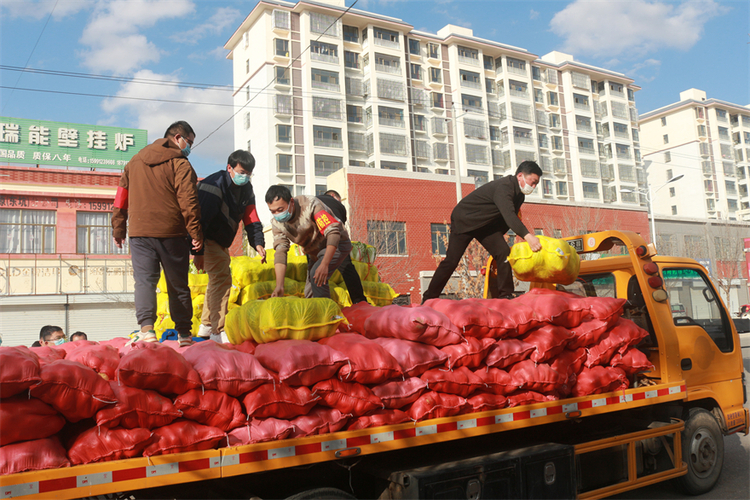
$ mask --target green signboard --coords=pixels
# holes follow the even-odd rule
[[[13,118],[0,116],[0,162],[77,167],[122,169],[137,152],[147,145],[147,130],[137,129]]]

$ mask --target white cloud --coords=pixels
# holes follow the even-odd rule
[[[705,23],[713,17],[725,14],[729,10],[713,0],[704,0],[675,3],[640,0],[618,1],[596,0],[576,0],[554,16],[550,23],[551,31],[564,39],[562,50],[575,55],[588,55],[598,58],[612,57],[637,58],[665,48],[684,50],[690,49],[702,36]]]
[[[221,7],[204,23],[188,31],[177,34],[170,37],[173,40],[182,42],[188,44],[195,44],[201,39],[208,35],[214,35],[221,34],[227,27],[239,25],[238,19],[242,14],[236,9],[228,7]]]
[[[112,0],[98,3],[90,21],[84,29],[80,40],[81,44],[90,47],[79,54],[83,57],[83,64],[98,72],[110,72],[118,74],[126,74],[141,67],[145,63],[158,62],[162,52],[138,30],[152,26],[163,19],[181,17],[193,12],[195,6],[191,0]]]
[[[539,12],[534,10],[535,9],[531,9],[529,17],[530,20],[534,20],[538,18],[539,14]]]
[[[91,7],[90,2],[80,1],[33,0],[0,0],[0,8],[8,13],[11,18],[22,17],[36,19],[41,19],[47,16],[52,12],[53,19],[58,20]]]
[[[196,131],[196,146],[191,158],[196,169],[204,174],[213,170],[216,165],[220,166],[234,149],[232,120],[204,142],[202,141],[233,114],[232,93],[224,88],[185,88],[168,85],[155,85],[138,82],[144,79],[178,83],[180,80],[174,76],[155,73],[148,70],[141,70],[134,75],[135,80],[124,84],[116,96],[149,99],[158,99],[181,102],[158,102],[150,100],[107,99],[102,102],[102,108],[106,113],[132,116],[137,128],[147,129],[149,133],[149,142],[163,136],[164,130],[176,120],[186,120]]]

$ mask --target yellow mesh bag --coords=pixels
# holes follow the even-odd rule
[[[230,289],[230,293],[228,299],[228,304],[238,303],[241,290],[241,289],[238,285],[233,284]]]
[[[200,320],[202,316],[202,313],[205,300],[205,294],[200,294],[193,298],[192,303],[193,313],[193,317],[196,318],[196,317]]]
[[[345,287],[341,286],[330,286],[330,293],[331,299],[335,302],[341,307],[348,307],[352,306],[350,295],[348,291]]]
[[[580,267],[580,259],[577,253],[566,241],[544,236],[538,236],[543,249],[538,252],[533,252],[527,242],[517,243],[512,248],[508,260],[516,277],[522,281],[541,282],[563,284],[570,284],[574,282],[578,275]]]
[[[259,321],[260,335],[254,338],[259,344],[283,339],[302,339],[315,340],[333,335],[339,324],[346,321],[339,306],[332,300],[327,298],[313,298],[284,297],[265,300],[260,310]]]
[[[375,306],[382,306],[391,305],[394,298],[398,296],[398,295],[388,283],[377,283],[366,281],[362,283],[365,297]]]
[[[209,279],[208,274],[188,274],[188,286],[191,292],[191,297],[194,298],[201,294],[205,294]]]
[[[266,301],[251,301],[241,306],[235,307],[227,314],[225,321],[225,332],[231,343],[236,345],[240,344],[246,340],[253,340],[261,337],[259,326],[259,311]]]
[[[242,300],[243,300],[242,304],[252,300],[260,300],[270,298],[276,286],[276,281],[267,281],[263,282],[254,283],[243,289]],[[304,296],[304,283],[300,283],[285,277],[284,282],[284,288],[285,296]]]
[[[168,295],[165,291],[164,293],[157,293],[157,316],[161,317],[165,316],[169,314],[169,299]]]

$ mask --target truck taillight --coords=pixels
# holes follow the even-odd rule
[[[648,278],[648,283],[651,288],[661,288],[663,285],[663,281],[661,277],[657,275],[658,276],[652,276]]]
[[[648,249],[645,245],[641,245],[635,249],[635,252],[638,257],[642,258],[648,255]]]
[[[486,268],[482,268],[481,271],[480,270],[482,276],[485,276],[487,272]]]
[[[646,274],[651,275],[655,275],[657,274],[659,270],[657,265],[653,262],[649,262],[645,264],[644,263],[643,269]]]

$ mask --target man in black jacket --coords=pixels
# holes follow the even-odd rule
[[[237,150],[229,156],[226,169],[212,174],[198,183],[198,199],[201,209],[201,222],[204,238],[204,251],[194,257],[194,263],[199,270],[205,269],[209,277],[199,331],[199,336],[205,337],[214,336],[215,341],[223,330],[232,280],[230,268],[230,257],[228,249],[233,242],[241,220],[244,225],[249,243],[265,260],[264,237],[261,223],[257,214],[253,189],[250,180],[255,164],[255,158],[246,150]]]
[[[353,304],[366,301],[361,280],[351,259],[349,254],[343,260],[341,265],[338,268],[343,278]],[[316,197],[325,204],[330,209],[334,216],[340,220],[344,225],[347,221],[347,212],[345,207],[341,202],[341,196],[336,190],[328,190],[323,194]]]
[[[439,297],[467,248],[473,239],[477,239],[493,258],[497,264],[497,284],[490,284],[492,297],[511,298],[514,290],[512,271],[507,259],[510,249],[504,237],[505,233],[510,229],[527,241],[535,252],[541,249],[539,239],[527,229],[518,217],[518,213],[526,195],[532,193],[543,173],[540,167],[534,161],[523,161],[517,169],[515,175],[509,175],[483,185],[461,200],[452,212],[449,239],[445,257],[436,270],[427,290],[423,295],[423,301]]]

